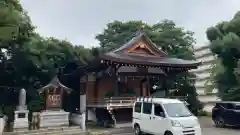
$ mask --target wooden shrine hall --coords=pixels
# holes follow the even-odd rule
[[[99,56],[95,61],[96,66],[99,67],[99,71],[94,73],[89,73],[86,78],[82,78],[81,83],[81,88],[85,87],[87,95],[87,105],[88,109],[95,108],[96,116],[98,112],[96,109],[103,109],[109,112],[109,114],[114,115],[114,110],[118,109],[131,108],[135,100],[135,97],[142,96],[150,96],[151,87],[149,83],[149,79],[163,79],[170,76],[181,72],[185,72],[191,69],[198,68],[196,67],[202,63],[196,61],[192,61],[174,58],[171,57],[166,53],[157,47],[149,38],[144,32],[137,32],[135,36],[128,42],[117,49]]]

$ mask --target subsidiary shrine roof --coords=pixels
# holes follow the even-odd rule
[[[102,63],[112,64],[116,64],[134,66],[139,66],[160,67],[164,68],[165,67],[180,68],[184,68],[188,69],[197,68],[197,66],[201,64],[201,62],[180,59],[171,57],[166,53],[157,47],[144,32],[140,31],[141,32],[137,32],[136,36],[131,39],[130,41],[123,45],[119,48],[115,50],[105,54],[101,56],[100,57]]]

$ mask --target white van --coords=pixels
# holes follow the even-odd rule
[[[133,112],[133,126],[135,135],[140,135],[144,133],[152,134],[157,135],[201,135],[201,130],[200,125],[198,121],[198,118],[191,113],[188,109],[183,102],[177,99],[153,98],[148,98],[144,97],[146,98],[137,98],[137,99],[134,105]]]

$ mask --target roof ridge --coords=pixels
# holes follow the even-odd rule
[[[136,43],[139,39],[143,37],[144,39],[145,37],[145,41],[146,39],[148,43],[154,48],[151,48],[156,50],[156,52],[163,54],[165,56],[167,56],[167,53],[162,50],[158,48],[158,46],[154,43],[152,41],[147,35],[144,31],[143,29],[140,29],[134,33],[135,37],[134,35],[131,40],[130,40],[120,47],[116,49],[113,51],[111,52],[115,53],[119,52],[125,49],[126,48],[130,47],[131,46],[135,44],[133,43]]]

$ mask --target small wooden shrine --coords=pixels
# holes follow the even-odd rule
[[[46,110],[57,109],[61,109],[62,105],[62,100],[64,91],[65,92],[70,93],[72,90],[71,89],[67,87],[62,84],[61,83],[58,78],[59,77],[54,77],[50,82],[50,83],[38,90],[40,93],[44,93],[45,99],[45,108]]]
[[[59,81],[58,77],[54,77],[51,81],[50,83],[38,90],[40,92],[38,93],[43,93],[45,97],[45,109],[40,115],[40,127],[59,126],[64,125],[68,125],[69,120],[68,119],[69,112],[65,112],[62,108],[62,106],[63,96],[64,92],[69,93],[72,91],[71,89],[65,86]]]

